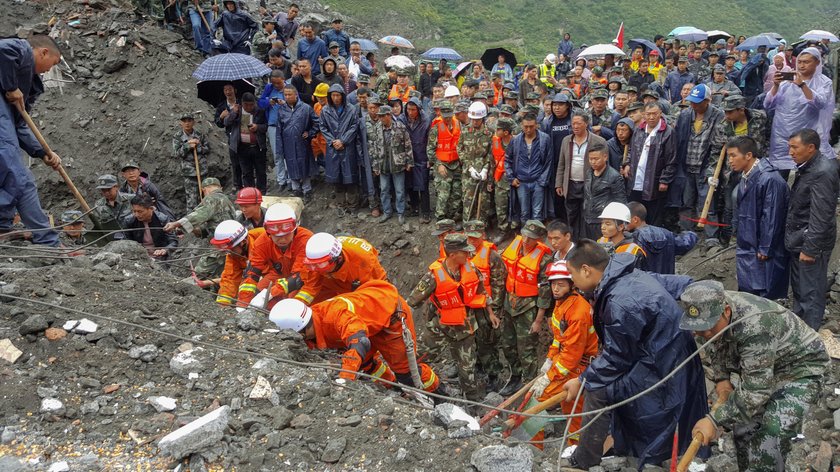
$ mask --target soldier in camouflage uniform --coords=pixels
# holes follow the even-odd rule
[[[729,396],[717,409],[696,423],[691,434],[702,433],[706,444],[718,437],[718,428],[737,429],[743,434],[734,435],[740,470],[783,471],[792,440],[800,430],[807,409],[818,401],[822,376],[829,362],[825,347],[818,334],[793,313],[772,301],[751,294],[725,290],[720,282],[707,280],[689,285],[681,296],[681,303],[685,311],[680,328],[693,331],[707,340],[727,327],[732,327],[711,345],[708,352],[718,396]],[[736,390],[731,383],[731,374],[738,374],[740,382]]]
[[[430,305],[427,311],[426,333],[423,337],[423,341],[426,346],[426,351],[431,355],[440,357],[448,346],[445,336],[441,332],[436,321],[436,314]],[[437,237],[439,241],[439,258],[445,258],[446,254],[444,246],[444,242],[446,235],[456,232],[456,224],[454,220],[448,219],[435,221],[435,228],[430,235]]]
[[[195,161],[194,149],[198,156],[199,168],[201,175],[207,175],[207,157],[210,151],[209,143],[205,135],[194,129],[194,117],[190,114],[184,114],[180,120],[181,130],[174,134],[172,140],[173,157],[180,159],[185,196],[186,208],[194,208],[201,200],[199,195]]]
[[[493,207],[492,181],[495,164],[491,150],[493,134],[485,125],[486,107],[479,103],[473,103],[468,113],[470,120],[470,125],[464,129],[458,142],[458,155],[464,169],[463,190],[463,221],[474,219],[488,222],[490,211]]]
[[[102,196],[96,201],[92,214],[100,223],[103,230],[116,231],[123,228],[123,221],[128,217],[132,215],[132,208],[130,202],[134,195],[120,192],[118,186],[117,178],[113,175],[109,174],[101,175],[97,180],[97,186]],[[122,232],[114,232],[108,237],[113,240],[124,238]]]
[[[497,119],[495,123],[496,127],[492,128],[494,132],[498,124],[499,120],[503,118],[510,119],[513,124],[513,127],[511,131],[511,135],[515,135],[521,133],[521,128],[520,123],[522,118],[526,112],[524,106],[522,111],[516,112],[508,105],[502,105],[499,110],[499,119]]]
[[[505,176],[504,169],[504,158],[506,149],[512,139],[516,126],[514,121],[509,118],[500,118],[497,123],[492,152],[495,163],[494,180],[494,202],[498,228],[502,233],[509,231],[511,227],[509,219],[510,211],[510,183]]]
[[[190,213],[178,220],[165,225],[164,230],[169,232],[181,227],[185,232],[192,232],[198,236],[207,237],[212,237],[218,224],[226,220],[235,219],[235,207],[228,197],[223,193],[220,181],[214,177],[207,177],[202,182],[205,199]],[[195,274],[201,279],[214,279],[220,276],[221,272],[224,267],[225,251],[215,251],[201,257],[195,267]]]
[[[396,68],[391,68],[377,78],[373,88],[376,94],[384,101],[388,96],[392,86],[396,84],[397,80],[397,73]]]
[[[466,398],[477,401],[484,398],[484,388],[476,380],[475,371],[477,356],[476,343],[477,317],[484,316],[485,309],[492,325],[497,327],[500,322],[489,306],[479,308],[464,306],[468,301],[465,297],[463,287],[455,290],[466,313],[460,325],[457,321],[447,322],[442,319],[442,312],[452,305],[451,297],[444,298],[443,290],[438,290],[438,279],[460,285],[465,274],[471,274],[478,281],[472,296],[479,297],[486,297],[486,305],[492,305],[492,298],[486,295],[482,275],[469,260],[470,254],[476,249],[468,243],[466,234],[454,233],[445,237],[446,258],[439,259],[430,266],[430,270],[424,275],[406,300],[413,309],[419,306],[427,299],[431,301],[431,309],[435,315],[435,321],[448,342],[450,353],[457,365],[460,387]]]
[[[604,88],[599,88],[592,91],[589,96],[590,100],[590,110],[592,118],[591,127],[592,132],[607,140],[611,139],[614,135],[611,127],[613,116],[615,112],[607,106],[609,96],[609,92]]]
[[[391,218],[394,210],[391,203],[391,187],[393,186],[396,198],[395,205],[399,224],[405,224],[405,218],[404,214],[406,205],[405,180],[406,172],[412,168],[414,162],[410,135],[402,120],[393,119],[391,106],[381,106],[377,113],[379,120],[373,128],[373,133],[368,142],[372,161],[372,172],[379,177],[383,213],[377,222],[382,223]]]
[[[435,215],[436,219],[460,219],[462,210],[462,166],[459,159],[449,162],[439,161],[437,154],[439,127],[447,126],[446,123],[442,123],[435,120],[430,127],[427,148],[427,154],[434,177],[434,185],[436,196]],[[440,103],[441,121],[450,121],[454,113],[453,105],[445,101]]]
[[[87,243],[82,211],[77,210],[67,210],[62,213],[60,219],[61,221],[62,231],[59,235],[59,239],[62,244],[67,247],[81,246]]]
[[[503,261],[497,250],[496,245],[485,240],[485,222],[478,220],[464,221],[464,232],[467,237],[469,244],[475,248],[475,253],[471,261],[482,274],[485,290],[492,300],[490,304],[493,313],[502,315],[505,295],[505,282],[507,271]],[[499,376],[503,368],[499,352],[501,345],[501,330],[499,325],[494,325],[486,311],[477,314],[478,329],[476,336],[478,362],[483,371],[487,374],[488,380],[487,386],[489,390],[497,391],[502,387]]]

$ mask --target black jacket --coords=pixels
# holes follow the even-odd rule
[[[797,169],[790,195],[784,239],[786,249],[793,253],[803,252],[808,255],[814,257],[825,251],[829,253],[833,250],[836,234],[836,226],[835,213],[840,183],[836,161],[819,154]]]
[[[617,171],[608,164],[601,176],[595,176],[591,168],[588,170],[585,177],[584,194],[584,217],[587,224],[593,224],[598,223],[600,214],[609,203],[614,202],[626,203],[625,183],[623,178]]]
[[[174,231],[169,233],[163,231],[162,227],[173,220],[160,211],[155,210],[149,225],[155,247],[161,249],[167,249],[169,254],[178,247],[178,239]],[[125,238],[138,242],[142,245],[144,234],[144,224],[133,215],[126,217],[123,223]]]

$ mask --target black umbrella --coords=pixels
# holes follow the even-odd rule
[[[243,78],[234,81],[218,80],[211,80],[201,81],[197,83],[198,98],[204,100],[213,107],[217,106],[225,99],[223,91],[224,86],[232,83],[236,90],[236,95],[238,99],[245,93],[255,93],[255,86]]]
[[[504,48],[492,48],[485,50],[481,58],[481,62],[487,70],[491,70],[494,65],[498,63],[498,58],[501,54],[505,57],[505,61],[511,68],[515,67],[517,63],[515,55],[511,52]]]
[[[640,39],[631,39],[628,43],[631,51],[638,47],[642,47],[646,56],[651,50],[659,48],[654,43],[646,39],[638,38]]]

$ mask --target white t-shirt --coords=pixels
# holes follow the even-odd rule
[[[646,138],[639,161],[634,181],[633,191],[642,191],[643,189],[649,152],[652,140],[657,133],[659,126],[656,126],[652,132]]]
[[[576,182],[583,182],[585,179],[585,165],[586,153],[588,145],[588,139],[579,145],[574,141],[574,137],[572,137],[572,155],[570,175],[570,180]]]

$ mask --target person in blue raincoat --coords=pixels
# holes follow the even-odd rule
[[[584,239],[578,242],[567,257],[567,265],[575,285],[582,291],[594,293],[593,322],[603,350],[577,379],[571,380],[563,387],[571,399],[576,397],[583,383],[586,392],[584,396],[584,414],[628,399],[651,387],[673,371],[697,349],[690,333],[679,328],[683,312],[676,300],[692,279],[685,276],[651,274],[634,268],[635,257],[627,253],[617,253],[610,258],[605,250],[593,241]],[[699,357],[695,357],[661,386],[625,405],[612,410],[610,415],[584,416],[584,425],[578,447],[569,460],[570,466],[585,469],[600,464],[604,441],[609,433],[613,436],[615,455],[637,456],[639,471],[647,464],[659,464],[671,456],[674,432],[679,431],[679,451],[684,451],[691,440],[691,428],[708,413],[703,370]]]
[[[46,35],[34,35],[29,40],[13,39],[0,39],[0,86],[4,95],[0,105],[0,232],[11,230],[16,212],[20,215],[22,222],[33,234],[33,243],[59,247],[59,234],[52,229],[49,221],[41,206],[33,175],[21,158],[21,149],[31,156],[43,159],[44,163],[56,169],[61,165],[61,158],[54,153],[47,153],[38,142],[16,107],[21,106],[30,111],[38,96],[45,90],[39,75],[48,71],[60,61],[61,53],[55,42]]]
[[[739,290],[770,299],[786,298],[788,293],[789,267],[789,256],[784,244],[784,234],[790,189],[771,160],[758,158],[758,147],[755,140],[748,136],[739,136],[731,139],[727,144],[728,158],[733,171],[743,173],[737,187],[737,225],[736,274]]]
[[[430,119],[423,110],[422,103],[418,97],[411,97],[406,105],[404,114],[400,116],[400,120],[405,124],[410,136],[414,161],[411,183],[412,191],[410,195],[412,208],[419,208],[422,223],[429,223],[431,219],[431,213],[429,189],[429,168],[426,150],[430,125]]]
[[[292,191],[298,196],[303,197],[306,203],[311,197],[312,188],[310,179],[314,162],[312,152],[311,139],[317,134],[319,119],[312,107],[300,100],[297,90],[293,85],[286,85],[283,90],[284,102],[277,108],[277,121],[278,131],[276,135],[276,148],[284,160],[288,177],[291,181]]]
[[[346,103],[346,96],[342,86],[335,84],[329,88],[327,100],[329,105],[322,110],[319,122],[319,128],[325,139],[327,145],[325,159],[325,179],[327,183],[336,184],[335,192],[339,199],[338,206],[346,208],[356,208],[358,204],[357,187],[359,180],[358,153],[357,141],[359,137],[360,128],[359,121],[359,113],[356,106]]]
[[[687,254],[696,244],[699,237],[692,231],[685,231],[677,235],[666,229],[653,225],[647,224],[647,209],[642,203],[633,201],[627,205],[631,213],[631,219],[628,229],[632,232],[634,242],[644,250],[646,257],[640,260],[637,267],[646,271],[661,274],[675,274],[675,257]]]
[[[250,42],[254,34],[259,30],[260,26],[248,13],[240,9],[238,0],[223,0],[224,9],[219,17],[213,25],[213,34],[220,26],[223,30],[223,40],[221,44],[217,43],[214,49],[221,52],[238,53],[250,55]]]

